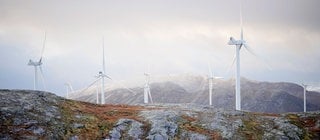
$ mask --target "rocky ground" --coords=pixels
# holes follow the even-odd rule
[[[190,104],[165,104],[143,105],[130,106],[126,105],[100,105],[64,99],[51,93],[36,91],[14,90],[0,90],[0,139],[68,139],[72,140],[83,139],[147,139],[156,140],[179,139],[195,139],[199,140],[212,139],[320,139],[320,112],[273,114],[258,113],[218,109],[212,107]]]

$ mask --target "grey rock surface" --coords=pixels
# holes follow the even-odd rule
[[[136,106],[116,105],[98,105],[64,99],[53,94],[45,92],[20,90],[0,90],[0,139],[68,139],[72,140],[83,139],[105,139],[107,138],[115,140],[120,139],[147,139],[154,140],[189,139],[201,140],[212,139],[320,139],[320,112],[277,114],[270,114],[242,111],[237,111],[218,108],[210,106],[194,104],[156,104]]]
[[[11,131],[21,134],[26,133],[31,133],[30,139],[34,139],[31,137],[35,137],[58,138],[60,133],[62,135],[64,130],[56,129],[54,128],[63,127],[63,123],[60,122],[61,114],[58,108],[58,104],[63,101],[63,99],[53,94],[45,92],[35,91],[13,90],[2,90],[0,93],[0,100],[1,98],[0,107],[0,123],[3,124],[11,123],[15,126],[20,128],[15,129],[5,125],[1,125],[3,133],[8,133]],[[52,133],[57,134],[54,136],[52,135],[42,127],[46,127],[49,126],[52,128]],[[18,135],[16,135],[15,138],[23,138]],[[0,134],[0,138],[3,136]]]
[[[152,110],[150,111],[143,111],[141,112],[141,116],[147,119],[151,124],[151,129],[147,137],[148,139],[155,140],[162,140],[173,139],[176,134],[178,127],[178,122],[179,118],[178,114],[174,111],[162,110]]]
[[[180,138],[183,139],[199,140],[208,140],[211,139],[207,137],[207,136],[193,132],[187,131],[183,131],[181,134]]]
[[[111,140],[126,139],[140,139],[142,137],[143,131],[141,128],[143,124],[137,121],[130,119],[120,119],[114,127],[109,133],[110,137]]]

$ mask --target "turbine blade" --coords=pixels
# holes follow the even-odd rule
[[[68,82],[64,84],[68,87],[68,88],[70,92],[74,92],[73,91],[72,85]]]
[[[211,63],[209,61],[208,64],[209,76],[210,78],[213,77],[213,73],[211,67]]]
[[[241,40],[243,40],[243,28],[241,24]]]
[[[145,73],[150,74],[150,62],[148,62],[147,67],[147,72]]]
[[[256,57],[259,61],[263,62],[263,64],[269,69],[267,70],[272,70],[271,66],[267,63],[267,61],[262,58],[255,53],[251,47],[250,47],[246,44],[242,45],[245,47],[247,51]]]
[[[111,79],[112,81],[124,88],[130,92],[134,94],[136,94],[136,92],[135,92],[124,85],[122,83],[118,82],[115,81]]]
[[[104,35],[102,38],[102,46],[103,58],[103,62],[102,67],[104,68],[102,68],[104,75],[105,73],[105,57],[104,44]]]
[[[234,55],[231,65],[230,64],[226,72],[228,74],[234,65],[234,64],[236,60],[236,55]]]
[[[69,83],[69,87],[72,93],[73,92],[74,92],[72,85]]]
[[[44,87],[45,91],[46,90],[45,79],[44,78],[43,71],[41,65],[39,65],[40,72],[41,80],[42,78],[42,83]]]
[[[153,103],[153,100],[150,92],[151,92],[149,87],[149,91],[148,94],[150,98],[151,103]]]
[[[106,75],[103,75],[106,77],[111,80],[112,80],[112,78]]]
[[[96,80],[91,83],[85,88],[79,92],[80,94],[87,90],[89,88],[101,79],[102,78],[97,78]]]
[[[224,77],[214,77],[214,79],[224,79]]]
[[[241,40],[243,40],[243,27],[242,14],[242,1],[240,1],[240,20],[241,34]]]
[[[46,43],[46,30],[44,34],[44,39],[42,48],[41,55],[39,61],[40,63],[42,60],[42,59],[45,47]]]
[[[257,57],[259,57],[257,55],[253,50],[253,49],[246,44],[242,45],[245,47],[248,52]]]

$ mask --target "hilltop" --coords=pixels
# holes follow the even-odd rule
[[[320,139],[320,112],[296,113],[277,114],[265,113],[259,113],[221,109],[217,109],[210,106],[191,104],[166,104],[144,105],[99,105],[66,99],[47,92],[24,90],[0,90],[0,96],[1,100],[0,105],[0,139],[70,139],[74,140],[79,139],[150,139],[154,140],[177,139]]]

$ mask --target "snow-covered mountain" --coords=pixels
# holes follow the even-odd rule
[[[257,112],[270,112],[274,113],[291,112],[299,112],[303,111],[303,88],[299,85],[293,83],[281,82],[276,83],[255,81],[242,78],[241,86],[242,102],[242,109]],[[203,105],[209,105],[208,84],[208,78],[204,76],[197,76],[189,74],[185,74],[183,75],[177,75],[164,78],[154,78],[151,82],[151,92],[154,103],[191,103]],[[107,88],[106,97],[106,103],[115,104],[143,104],[143,83],[140,82],[135,86],[131,84],[129,90],[120,86],[113,86],[109,84],[109,88]],[[234,79],[222,80],[214,80],[213,102],[213,106],[217,108],[232,109],[234,108]],[[96,101],[96,91],[95,87],[93,87],[81,93],[79,92],[72,94],[71,98],[78,100],[95,103]],[[307,110],[320,110],[320,93],[315,91],[307,91]]]

